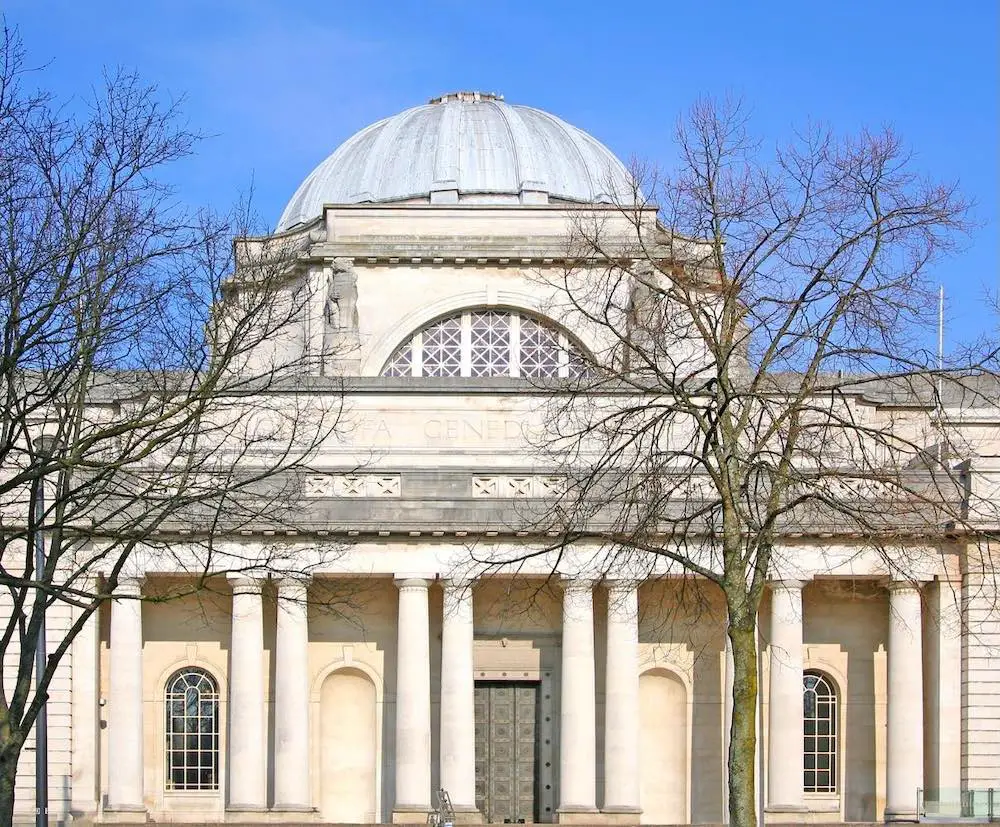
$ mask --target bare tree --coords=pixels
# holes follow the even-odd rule
[[[193,152],[197,137],[183,126],[178,109],[129,73],[111,74],[90,101],[64,104],[33,88],[43,75],[29,70],[17,33],[5,29],[0,49],[0,534],[0,659],[5,680],[0,685],[0,821],[11,823],[17,766],[57,669],[80,629],[118,586],[120,577],[141,573],[143,563],[156,556],[186,575],[183,592],[205,588],[219,572],[277,570],[293,573],[321,562],[322,549],[302,563],[287,544],[252,545],[231,540],[264,525],[280,538],[314,450],[336,427],[341,399],[332,380],[323,394],[302,393],[304,375],[310,372],[295,325],[313,288],[294,263],[297,251],[276,240],[232,241],[250,229],[246,208],[225,216],[183,210],[166,182],[166,167]],[[41,671],[34,668],[36,648],[54,609],[72,606],[72,620],[51,646]],[[34,552],[45,549],[39,569]]]
[[[783,551],[791,537],[837,535],[862,553],[878,555],[887,574],[915,578],[924,562],[906,550],[909,536],[944,543],[950,532],[976,534],[955,455],[962,435],[948,425],[942,409],[988,404],[997,386],[989,374],[994,352],[983,346],[940,366],[934,349],[938,291],[929,282],[930,267],[968,230],[967,205],[953,187],[920,179],[899,139],[889,130],[841,139],[814,127],[769,153],[750,137],[740,105],[696,104],[678,129],[679,171],[663,180],[639,173],[633,201],[577,212],[569,245],[569,266],[540,271],[553,313],[590,346],[573,358],[568,385],[553,389],[543,428],[534,435],[552,463],[563,463],[570,484],[541,527],[561,537],[548,546],[489,558],[493,565],[525,564],[525,555],[556,556],[564,569],[571,545],[577,565],[593,574],[695,577],[723,597],[733,660],[733,710],[728,757],[729,820],[734,825],[756,825],[754,752],[758,680],[757,614],[767,581],[795,568]],[[911,410],[899,415],[858,402],[873,395],[905,401]]]

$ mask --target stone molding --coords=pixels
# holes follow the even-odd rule
[[[769,581],[768,586],[773,591],[781,590],[784,591],[801,591],[807,584],[809,580],[803,579],[782,578]]]
[[[236,573],[228,573],[226,577],[231,586],[233,595],[249,595],[260,596],[265,582],[267,578],[248,574]]]
[[[501,499],[530,499],[557,497],[565,493],[567,485],[566,477],[554,475],[473,475],[472,480],[472,498]]]
[[[423,576],[415,574],[400,574],[395,577],[393,582],[400,591],[405,590],[427,590],[433,580],[433,576]]]
[[[304,496],[308,498],[398,498],[401,494],[401,476],[397,474],[382,474],[369,473],[365,474],[315,474],[305,477]]]
[[[121,597],[136,598],[141,597],[141,588],[145,578],[141,576],[126,575],[119,577],[117,586],[112,597]]]

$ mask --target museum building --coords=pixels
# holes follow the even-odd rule
[[[479,571],[470,561],[550,541],[509,518],[558,494],[563,480],[524,440],[525,426],[543,415],[538,380],[572,376],[575,355],[601,346],[554,314],[540,272],[566,264],[568,216],[582,209],[614,215],[634,189],[627,169],[600,141],[553,115],[485,93],[459,91],[367,126],[341,145],[302,182],[279,220],[274,236],[295,247],[307,277],[327,286],[304,310],[299,331],[274,347],[317,357],[312,392],[334,377],[348,377],[343,428],[316,459],[302,490],[302,524],[281,539],[306,554],[320,542],[342,550],[306,577],[231,575],[212,593],[165,601],[114,600],[83,629],[49,701],[52,814],[97,822],[230,821],[423,824],[445,788],[460,821],[673,824],[724,822],[728,720],[725,609],[720,597],[688,578],[593,575],[569,547],[552,572],[545,556],[521,564],[516,577],[497,566]],[[761,612],[760,803],[768,822],[915,821],[922,791],[991,787],[1000,779],[1000,673],[991,584],[968,574],[963,547],[915,546],[910,553],[926,561],[921,579],[898,579],[855,538],[831,534],[793,538],[795,567],[770,584]],[[120,586],[125,596],[164,594],[179,575],[170,559],[152,554]],[[852,401],[875,420],[899,402],[872,394]],[[30,812],[32,776],[24,762],[18,807]],[[976,427],[994,428],[1000,412],[979,410]],[[275,542],[263,532],[233,539],[244,544]],[[990,468],[989,449],[974,468]]]

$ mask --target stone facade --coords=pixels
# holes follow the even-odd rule
[[[459,819],[594,823],[712,823],[725,819],[727,660],[722,602],[705,585],[675,573],[630,580],[624,572],[587,576],[588,543],[582,539],[555,567],[544,554],[511,572],[478,570],[471,561],[544,546],[551,538],[529,527],[566,482],[532,450],[528,436],[544,424],[546,391],[518,377],[472,376],[460,355],[457,376],[382,375],[401,346],[438,319],[492,311],[517,314],[517,320],[544,320],[565,339],[596,351],[602,344],[570,326],[539,273],[563,266],[568,223],[578,206],[558,203],[421,203],[337,204],[282,237],[298,249],[299,284],[317,286],[298,328],[260,357],[310,364],[302,389],[334,401],[348,378],[342,431],[323,448],[304,482],[295,532],[249,531],[233,543],[283,543],[311,576],[292,580],[277,571],[219,578],[202,594],[160,602],[114,601],[85,627],[49,700],[51,792],[54,815],[97,821],[424,822],[439,787],[447,788]],[[833,822],[915,818],[918,790],[992,786],[1000,780],[1000,747],[996,735],[1000,635],[995,585],[960,540],[906,540],[905,553],[922,576],[900,582],[858,538],[829,535],[789,537],[782,558],[796,565],[769,587],[760,616],[762,802],[769,820]],[[168,755],[171,681],[186,669],[209,677],[204,702],[215,717],[189,778]],[[833,690],[829,740],[820,748],[832,765],[820,792],[805,787],[803,675],[821,675]],[[992,498],[990,457],[1000,454],[1000,410],[982,410],[973,421],[980,496]],[[152,553],[121,593],[165,595],[180,575],[174,559]],[[916,406],[902,419],[894,401],[860,393],[853,403],[872,421],[893,416],[901,428],[927,428],[930,408]],[[33,764],[30,746],[22,763],[18,808],[31,813]],[[338,547],[333,563],[308,565],[319,544]],[[69,619],[53,612],[48,631],[54,640]],[[961,426],[965,411],[945,411]]]

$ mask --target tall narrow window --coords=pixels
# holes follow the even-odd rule
[[[191,666],[175,672],[167,682],[165,695],[166,717],[166,786],[168,790],[217,790],[219,786],[219,695],[217,683],[206,671]]]
[[[551,324],[513,310],[497,309],[478,309],[463,311],[437,320],[411,335],[397,347],[381,370],[384,377],[480,377],[575,378],[585,373],[585,361],[581,351],[566,333]]]
[[[803,677],[804,755],[804,792],[837,793],[838,739],[838,720],[837,695],[830,681],[819,672],[806,672]]]

